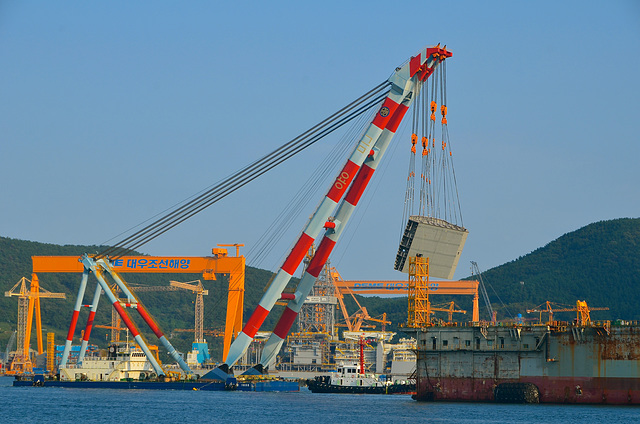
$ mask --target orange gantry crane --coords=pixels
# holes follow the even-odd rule
[[[9,374],[22,373],[30,373],[32,370],[32,365],[29,353],[34,311],[35,311],[38,353],[39,355],[43,353],[42,327],[40,301],[41,298],[51,298],[62,299],[66,298],[66,293],[52,293],[39,286],[38,276],[34,273],[31,280],[23,277],[8,291],[4,293],[6,297],[18,296],[18,305],[17,336],[16,353],[7,373]],[[29,287],[27,290],[27,282],[29,282]]]
[[[358,294],[407,294],[409,289],[409,283],[405,281],[362,280],[343,280],[338,273],[334,279],[337,288],[342,289],[349,289]],[[426,284],[430,295],[469,295],[473,296],[472,317],[472,321],[479,322],[479,282],[474,280],[461,280],[459,281],[430,281]]]
[[[526,313],[540,313],[539,319],[542,324],[542,313],[548,313],[548,320],[546,324],[549,325],[553,322],[553,314],[560,312],[577,312],[577,318],[576,318],[578,325],[589,325],[591,322],[590,311],[597,311],[609,310],[609,307],[588,307],[587,302],[578,300],[575,307],[553,303],[548,301],[532,309],[528,309]]]
[[[109,298],[115,309],[133,334],[140,334],[124,309],[129,307],[137,310],[164,345],[168,342],[146,310],[133,294],[119,274],[125,273],[201,273],[204,280],[216,280],[216,274],[229,275],[229,284],[223,353],[223,360],[228,353],[232,339],[242,330],[244,293],[245,257],[239,254],[239,249],[243,244],[220,245],[212,250],[213,256],[201,257],[179,257],[125,256],[111,260],[106,258],[94,259],[89,256],[32,256],[34,274],[49,272],[63,272],[82,273],[83,277],[67,338],[65,349],[69,351],[82,302],[88,274],[92,274],[97,277],[100,287],[97,288],[84,336],[83,343],[88,340],[101,287]],[[107,274],[111,276],[127,296],[126,301],[120,301],[105,282],[104,278]],[[236,256],[229,256],[227,249],[221,247],[236,247]],[[148,349],[145,342],[136,336],[136,340],[143,350]],[[154,365],[159,376],[165,372],[156,364]],[[171,348],[165,345],[171,354]],[[178,361],[183,367],[182,361]]]
[[[386,319],[386,312],[379,318],[374,318],[370,316],[366,308],[361,305],[358,301],[350,287],[346,285],[339,285],[339,281],[344,281],[338,272],[335,267],[331,267],[329,271],[330,277],[334,284],[336,297],[345,321],[345,325],[349,331],[357,332],[366,327],[370,328],[374,326],[363,323],[366,321],[371,321],[380,323],[384,332],[386,328],[386,324],[391,324],[391,322]],[[344,293],[350,294],[358,307],[358,310],[353,314],[348,313],[344,300]]]

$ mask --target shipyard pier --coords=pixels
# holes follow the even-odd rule
[[[417,400],[477,401],[605,404],[640,404],[640,326],[638,322],[606,321],[580,325],[564,322],[552,322],[545,325],[483,325],[475,322],[465,326],[433,326],[414,330],[417,341]]]

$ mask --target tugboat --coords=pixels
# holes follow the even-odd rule
[[[416,390],[416,386],[408,381],[399,381],[395,382],[388,379],[381,375],[369,373],[365,373],[363,367],[354,362],[344,363],[338,366],[337,371],[335,375],[317,376],[313,379],[307,381],[307,386],[312,393],[342,393],[365,394],[413,394]]]
[[[394,381],[382,375],[365,372],[364,361],[364,341],[362,337],[359,344],[360,350],[359,362],[356,361],[344,362],[338,365],[337,372],[329,376],[317,376],[313,379],[307,381],[307,386],[312,393],[344,393],[367,394],[414,394],[416,391],[416,386],[409,381]]]

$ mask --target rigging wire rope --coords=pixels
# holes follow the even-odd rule
[[[335,173],[342,158],[347,154],[348,149],[353,147],[352,141],[372,118],[367,113],[362,113],[359,118],[343,136],[317,167],[307,180],[260,237],[246,255],[249,265],[259,268],[269,252],[281,239],[291,226],[301,209],[305,207],[321,188],[331,174]],[[369,109],[375,108],[380,104],[376,104]]]
[[[425,84],[421,91],[415,90],[418,94],[414,106],[410,160],[402,225],[401,238],[409,217],[413,214],[413,202],[418,200],[418,212],[421,216],[437,218],[458,225],[463,226],[461,209],[447,123],[446,62],[434,70],[430,83]],[[413,195],[416,189],[415,178],[416,145],[420,139],[422,145],[420,183],[419,181],[419,196]],[[441,120],[440,125],[441,144],[440,148],[436,149],[436,111],[440,103]]]
[[[382,100],[388,93],[388,81],[381,84],[313,127],[272,152],[248,165],[215,185],[193,196],[190,201],[177,204],[172,211],[116,244],[107,248],[98,254],[97,258],[108,256],[118,258],[136,249],[220,200],[316,142],[325,136],[349,122]]]

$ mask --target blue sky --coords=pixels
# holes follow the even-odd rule
[[[455,278],[467,277],[471,260],[485,270],[518,258],[568,232],[599,220],[640,216],[639,129],[640,3],[636,1],[436,2],[224,2],[84,2],[0,2],[0,236],[58,244],[99,244],[114,237],[217,181],[290,140],[389,77],[394,69],[426,45],[445,44],[454,53],[447,63],[449,129],[465,226],[470,232]],[[330,142],[316,146],[140,249],[152,255],[207,255],[216,243],[245,243],[247,253],[330,149]],[[406,279],[393,269],[401,225],[408,152],[407,129],[398,136],[331,260],[346,279]],[[286,231],[261,268],[276,270],[328,186],[328,182]]]

